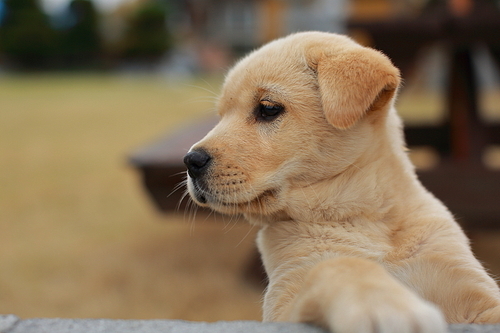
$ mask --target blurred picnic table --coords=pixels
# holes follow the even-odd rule
[[[466,229],[489,228],[500,228],[500,171],[486,169],[481,158],[487,146],[500,144],[500,125],[486,122],[481,115],[478,105],[478,93],[477,70],[473,61],[474,53],[478,46],[486,47],[496,64],[500,65],[500,9],[494,0],[453,0],[443,1],[436,0],[428,2],[420,15],[414,19],[396,18],[380,22],[349,21],[348,29],[362,31],[367,34],[372,41],[374,47],[386,53],[401,70],[403,78],[410,77],[412,72],[417,69],[415,65],[423,50],[437,44],[441,45],[447,54],[448,64],[445,96],[446,104],[446,118],[441,124],[434,126],[406,126],[405,135],[409,146],[427,146],[434,147],[440,155],[440,163],[435,169],[418,172],[420,179],[426,187],[446,204]]]
[[[488,228],[500,228],[500,171],[487,169],[482,162],[482,155],[485,148],[491,145],[500,145],[500,125],[486,122],[480,115],[478,108],[478,93],[473,56],[475,48],[479,43],[488,48],[494,60],[500,65],[500,11],[494,1],[482,0],[456,0],[452,1],[430,1],[419,17],[411,19],[402,18],[380,21],[349,21],[348,30],[362,31],[372,42],[372,46],[386,53],[401,70],[404,78],[411,74],[421,50],[435,43],[443,44],[449,57],[446,97],[446,118],[441,124],[432,126],[407,126],[404,131],[409,147],[422,146],[431,146],[440,154],[440,161],[436,168],[418,172],[419,177],[425,186],[448,206],[467,231]],[[146,190],[161,211],[175,210],[185,189],[173,190],[185,178],[183,157],[191,145],[203,137],[216,123],[215,117],[196,121],[156,142],[140,149],[131,156],[131,163],[141,172]]]

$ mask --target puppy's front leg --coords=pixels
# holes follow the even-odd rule
[[[500,305],[495,307],[487,310],[480,314],[474,321],[476,323],[500,323]]]
[[[368,260],[351,257],[341,257],[323,261],[312,268],[305,278],[302,288],[280,319],[298,322],[308,322],[327,328],[336,333],[362,333],[366,332],[401,333],[432,332],[439,333],[447,331],[446,323],[440,311],[432,304],[423,300],[404,286],[387,272],[379,265]]]

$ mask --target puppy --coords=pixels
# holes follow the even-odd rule
[[[248,221],[260,227],[257,242],[269,279],[269,285],[264,298],[263,313],[265,321],[288,321],[313,323],[337,333],[352,332],[446,332],[446,323],[500,323],[500,292],[498,286],[472,254],[466,237],[445,206],[422,187],[406,153],[401,122],[393,106],[400,81],[399,72],[387,57],[377,51],[360,46],[345,36],[316,32],[303,32],[274,41],[253,52],[238,62],[227,75],[217,107],[221,119],[217,126],[191,148],[184,161],[188,169],[188,190],[195,203],[222,213],[244,215]]]

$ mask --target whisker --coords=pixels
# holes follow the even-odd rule
[[[205,79],[203,78],[201,78],[201,82],[202,81],[206,84],[212,89],[212,93],[218,96],[218,93],[215,93],[215,90],[218,90],[218,87],[217,89],[213,87],[211,83]]]
[[[198,89],[202,90],[211,94],[214,96],[218,96],[219,95],[215,92],[207,88],[201,86],[190,84],[185,83],[184,86]]]
[[[253,225],[252,223],[251,227],[244,236],[238,243],[235,247],[236,248],[240,246],[250,234],[254,229],[255,227],[254,223]]]
[[[187,180],[184,180],[180,182],[176,185],[174,187],[171,192],[167,195],[167,199],[169,197],[177,191],[182,188],[187,186]]]
[[[204,222],[208,221],[210,218],[210,217],[214,216],[215,218],[215,214],[214,211],[210,209],[208,213],[205,217]]]
[[[177,202],[176,210],[177,212],[180,211],[180,208],[185,198],[188,198],[188,200],[192,200],[191,199],[189,195],[189,192],[186,190],[182,195],[178,203]],[[185,204],[187,205],[189,202],[189,201]]]
[[[187,179],[187,174],[186,170],[185,170],[169,175],[169,179],[170,177],[174,177],[180,175],[185,175],[185,179]]]
[[[190,234],[191,236],[194,232],[197,213],[198,207],[193,201],[194,205],[192,207],[193,209],[191,213],[192,214],[190,226]]]
[[[211,103],[215,104],[217,102],[217,98],[209,97],[201,97],[197,98],[193,98],[189,100],[183,102],[181,105],[189,105],[201,103]],[[210,108],[211,110],[214,108]]]

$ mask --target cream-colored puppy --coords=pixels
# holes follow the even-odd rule
[[[189,193],[198,204],[223,213],[244,215],[250,222],[259,226],[258,244],[269,279],[269,284],[264,301],[264,320],[308,322],[328,328],[335,332],[446,332],[446,323],[500,323],[500,294],[498,286],[472,254],[467,238],[443,204],[423,188],[405,151],[400,120],[393,106],[400,80],[398,71],[386,57],[378,51],[360,46],[347,37],[319,32],[307,32],[292,35],[269,43],[241,60],[228,74],[217,107],[221,118],[219,124],[186,155]]]

